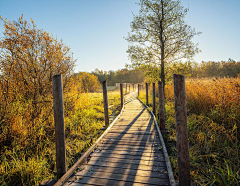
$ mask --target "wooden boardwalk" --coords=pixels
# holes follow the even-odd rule
[[[154,119],[143,105],[137,99],[132,97],[131,100],[125,103],[125,107],[122,114],[106,135],[102,139],[98,146],[90,156],[88,160],[85,164],[81,165],[77,172],[64,184],[65,186],[96,185],[107,185],[112,186],[117,185],[121,186],[136,185],[170,185],[166,164],[162,148],[157,131],[154,126]]]

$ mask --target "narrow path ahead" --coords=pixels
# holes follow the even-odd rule
[[[89,161],[80,167],[80,171],[76,172],[64,185],[66,186],[95,185],[107,185],[112,186],[116,185],[120,186],[141,185],[170,185],[164,155],[162,151],[162,146],[159,140],[158,134],[154,126],[154,120],[153,118],[146,109],[135,97],[131,97],[128,101],[125,102],[125,109],[120,117],[101,142],[91,155]]]

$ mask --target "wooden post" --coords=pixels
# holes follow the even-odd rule
[[[175,108],[176,128],[177,145],[178,159],[179,178],[179,182],[180,186],[189,186],[191,185],[190,178],[190,172],[189,151],[188,135],[187,124],[187,110],[186,103],[185,82],[185,77],[181,75],[177,75],[175,74],[173,75],[174,83],[174,92]]]
[[[109,123],[109,119],[108,104],[107,89],[107,85],[106,80],[102,82],[103,90],[103,94],[104,108],[105,122],[105,127],[108,127]]]
[[[155,99],[156,95],[155,90],[155,83],[153,83],[153,114],[155,115],[156,110],[155,106],[156,104]]]
[[[140,89],[140,85],[138,83],[138,95],[139,97]]]
[[[123,108],[123,85],[124,84],[120,83],[120,88],[121,102],[121,108]]]
[[[148,83],[146,83],[146,105],[148,105]]]
[[[125,85],[126,93],[127,95],[127,82]]]
[[[55,131],[56,151],[56,159],[57,177],[58,179],[62,177],[66,172],[66,157],[65,142],[65,138],[64,119],[64,115],[63,100],[63,96],[62,77],[60,73],[59,75],[55,75],[52,77],[53,83],[53,93],[54,111],[54,115]]]
[[[159,118],[160,128],[161,130],[165,129],[164,116],[164,98],[163,87],[163,83],[159,81],[158,82],[158,89],[159,105]]]
[[[129,94],[130,92],[130,83],[129,85]]]

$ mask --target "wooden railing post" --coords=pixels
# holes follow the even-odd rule
[[[181,75],[177,75],[175,74],[173,75],[174,83],[174,92],[175,108],[176,128],[177,145],[178,159],[179,178],[179,182],[180,186],[189,186],[191,185],[190,178],[190,172],[189,151],[188,135],[187,124],[187,111],[186,102],[185,81],[185,77]]]
[[[146,83],[146,105],[148,105],[148,83]]]
[[[156,98],[155,87],[155,83],[152,83],[153,87],[153,114],[155,115],[156,110],[155,105],[156,107],[155,96]]]
[[[109,119],[108,104],[107,89],[107,85],[106,80],[102,82],[103,90],[103,94],[104,108],[105,122],[105,127],[108,127],[109,123]]]
[[[120,83],[120,88],[121,102],[121,108],[123,108],[123,85],[124,84]]]
[[[159,118],[160,128],[161,130],[165,129],[164,116],[164,98],[163,87],[163,83],[159,81],[158,82],[158,89],[159,105]]]
[[[140,89],[140,85],[138,83],[138,95],[139,97]]]
[[[63,98],[63,90],[62,81],[62,77],[59,73],[59,75],[55,75],[52,77],[53,83],[53,93],[54,113],[55,132],[56,150],[56,159],[57,177],[58,179],[63,176],[66,172],[66,159],[65,140],[65,136],[64,121],[64,117]]]
[[[125,85],[126,93],[127,95],[127,82]]]

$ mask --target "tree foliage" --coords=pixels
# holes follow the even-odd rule
[[[98,79],[98,77],[93,74],[92,74],[85,72],[80,72],[75,74],[74,74],[73,78],[73,82],[78,84],[78,87],[81,88],[80,92],[95,92],[99,91],[99,89],[101,85]]]
[[[189,77],[195,78],[202,77],[216,77],[214,78],[221,77],[238,77],[240,74],[240,61],[236,61],[232,59],[230,59],[226,61],[202,61],[201,63],[193,62],[182,62],[174,63],[170,66],[169,66],[167,70],[167,74],[166,78],[168,81],[172,80],[172,74],[176,73],[179,74]]]
[[[107,80],[107,84],[110,86],[115,86],[115,83],[132,83],[136,84],[137,83],[141,83],[144,81],[144,77],[142,71],[138,70],[130,70],[126,68],[123,69],[114,71],[112,70],[108,71],[104,71],[97,69],[96,69],[91,73],[97,76],[99,81],[102,82],[103,80]]]
[[[184,9],[181,5],[180,1],[164,0],[140,0],[139,7],[140,5],[139,15],[134,15],[133,21],[131,23],[131,33],[128,33],[128,37],[126,39],[130,44],[127,52],[131,60],[133,67],[137,67],[145,71],[146,75],[150,75],[153,69],[161,69],[161,73],[153,73],[155,80],[159,79],[159,75],[160,76],[165,85],[165,68],[169,66],[170,64],[179,60],[183,58],[187,58],[189,59],[196,54],[199,50],[195,44],[191,40],[194,36],[200,34],[200,32],[197,32],[184,22],[184,18],[188,11],[188,9]]]
[[[70,49],[47,32],[41,29],[37,29],[36,25],[32,19],[29,24],[21,15],[18,21],[10,21],[1,19],[4,23],[5,30],[0,41],[0,121],[1,144],[10,144],[14,134],[16,138],[22,137],[26,146],[29,136],[43,128],[48,128],[44,125],[52,110],[52,76],[56,74],[63,74],[63,79],[66,84],[73,71],[75,60],[72,59]],[[40,138],[36,136],[31,145],[36,145]],[[17,118],[18,114],[22,119]]]
[[[236,77],[240,75],[240,61],[236,61],[232,59],[227,60],[229,61],[217,61],[219,62],[213,61],[206,61],[208,62],[203,61],[200,63],[192,63],[191,66],[191,77]]]

